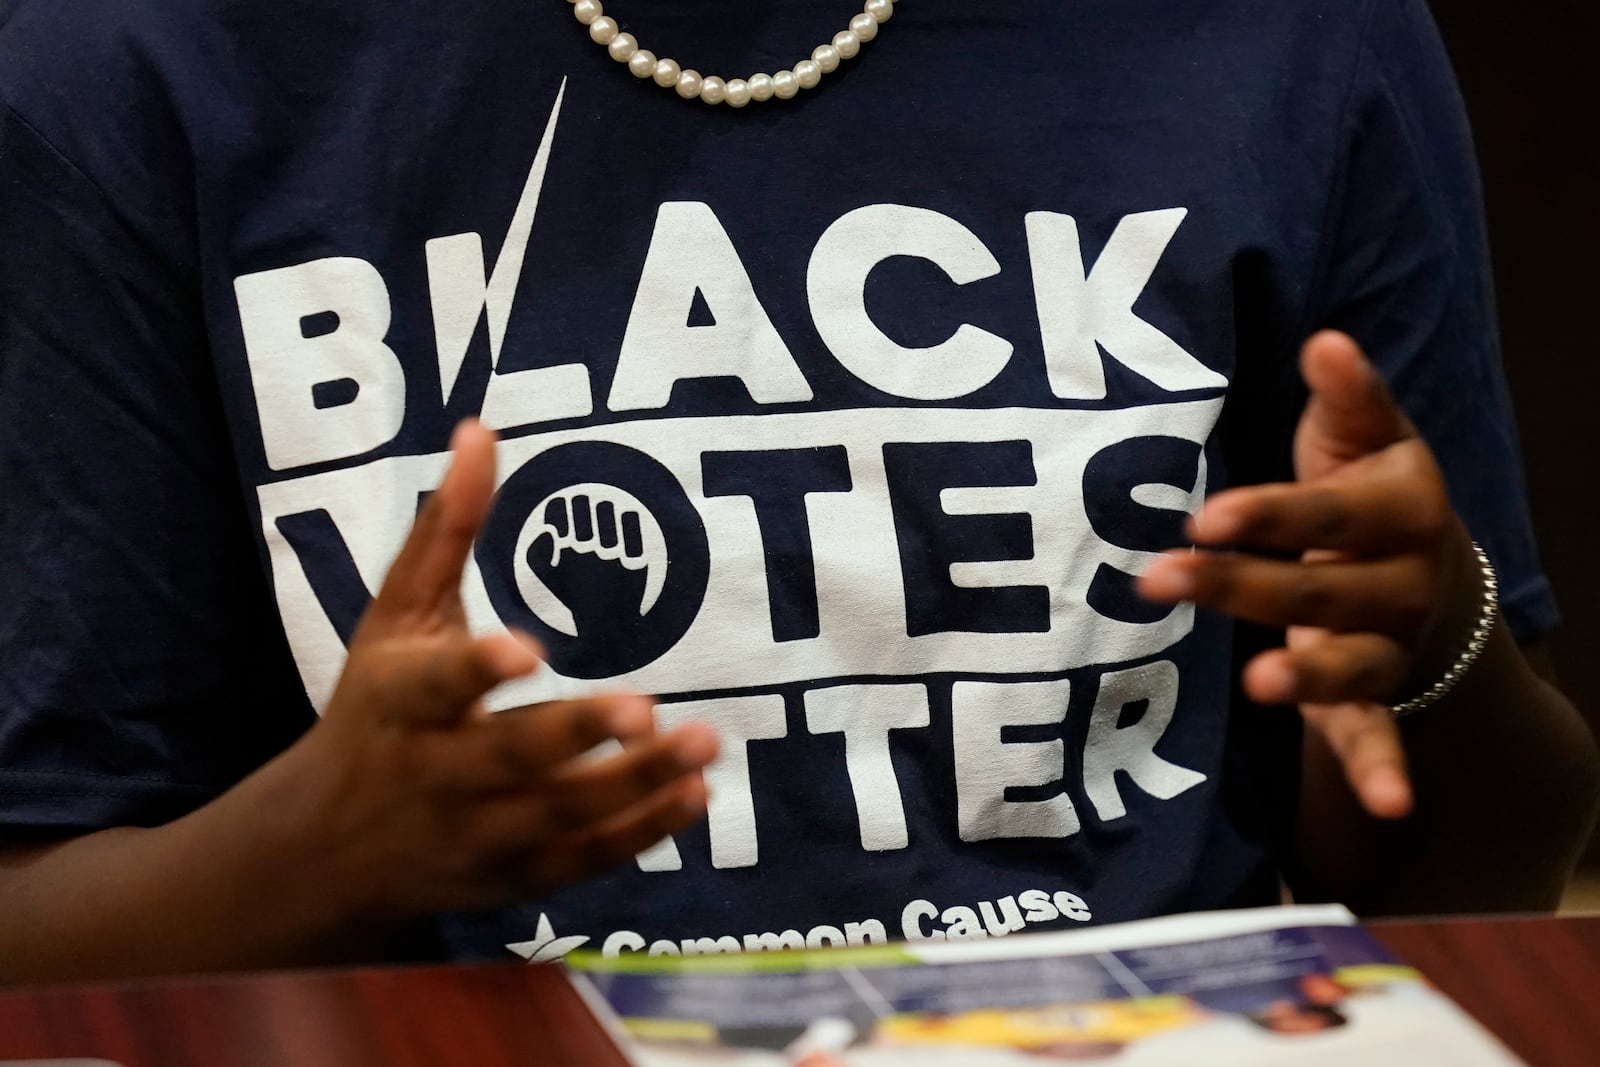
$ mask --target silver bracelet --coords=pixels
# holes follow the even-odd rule
[[[1479,562],[1483,585],[1481,608],[1476,624],[1463,650],[1455,661],[1437,681],[1417,697],[1391,707],[1391,714],[1397,718],[1408,716],[1435,704],[1449,694],[1461,679],[1479,659],[1487,644],[1498,615],[1498,579],[1486,551],[1474,540],[1471,544]]]

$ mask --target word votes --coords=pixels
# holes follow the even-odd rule
[[[833,369],[798,360],[764,304],[728,231],[706,202],[660,203],[619,346],[555,365],[526,368],[506,356],[508,331],[561,108],[559,94],[519,201],[492,264],[478,232],[434,238],[425,248],[437,368],[397,354],[391,290],[374,263],[342,255],[241,275],[234,286],[266,464],[276,473],[256,489],[280,615],[312,704],[323,708],[337,681],[352,631],[450,457],[443,452],[385,454],[411,412],[423,419],[482,394],[481,421],[505,433],[496,451],[502,480],[462,581],[463,610],[476,632],[508,625],[533,633],[545,647],[548,668],[490,694],[494,710],[584,693],[597,684],[657,694],[659,721],[707,721],[723,736],[723,753],[709,770],[708,858],[713,869],[752,868],[792,842],[780,819],[758,832],[777,752],[817,754],[812,737],[840,737],[863,852],[914,848],[927,822],[906,817],[928,801],[926,779],[897,776],[896,746],[953,769],[953,826],[962,842],[1076,836],[1090,822],[1128,818],[1134,790],[1165,803],[1208,781],[1192,750],[1208,728],[1179,711],[1180,660],[1161,657],[1195,627],[1193,606],[1153,605],[1136,596],[1135,577],[1178,533],[1206,491],[1206,448],[1228,381],[1134,311],[1188,212],[1175,207],[1123,216],[1090,267],[1073,216],[1036,210],[1022,220],[1045,374],[1016,408],[965,399],[999,378],[1016,352],[1011,340],[965,321],[937,344],[908,347],[868,307],[868,278],[888,260],[919,259],[960,288],[1001,273],[1003,265],[968,226],[936,210],[882,202],[857,208],[824,226],[803,266],[808,317],[838,368],[880,395],[846,405],[816,392]],[[735,379],[761,411],[667,411],[680,381]],[[1136,404],[1108,403],[1107,358],[1173,396]],[[637,858],[647,872],[685,870],[678,843],[669,838]],[[469,381],[469,349],[487,337],[487,379]],[[608,384],[591,381],[592,365],[613,367]],[[782,774],[804,774],[799,754]]]
[[[380,269],[362,258],[332,257],[240,276],[234,284],[267,464],[276,471],[349,459],[382,447],[400,432],[407,406],[425,394],[386,339],[392,319],[391,293]],[[664,409],[679,380],[735,377],[758,405],[801,404],[813,400],[813,389],[763,306],[737,249],[710,204],[675,200],[660,205],[605,404],[612,413]],[[905,256],[930,263],[958,287],[998,275],[1003,266],[970,228],[935,210],[882,202],[849,211],[820,234],[806,266],[806,294],[812,321],[829,352],[853,377],[896,398],[943,402],[970,395],[996,379],[1013,357],[1012,341],[966,322],[938,345],[911,348],[894,340],[868,312],[866,282],[878,265]],[[1034,296],[1050,389],[1059,400],[1102,400],[1108,392],[1100,350],[1169,393],[1224,388],[1228,381],[1132,310],[1188,212],[1182,207],[1130,214],[1122,219],[1090,270],[1083,261],[1078,223],[1071,215],[1036,210],[1024,219]],[[595,391],[584,362],[516,370],[502,369],[506,335],[560,111],[559,95],[525,188],[494,264],[485,263],[483,236],[471,231],[427,241],[426,252],[441,404],[450,402],[479,323],[485,321],[492,365],[479,417],[491,428],[504,430],[594,415]],[[709,310],[710,323],[691,325],[697,308]]]

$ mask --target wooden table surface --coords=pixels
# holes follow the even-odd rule
[[[538,1064],[619,1067],[623,1062],[557,970],[545,967],[508,965],[284,974],[0,993],[0,1060],[57,1057],[101,1057],[131,1067],[527,1067]],[[1581,919],[1522,919],[1375,924],[1371,929],[1396,955],[1421,969],[1534,1067],[1595,1067],[1600,1064],[1600,917]]]

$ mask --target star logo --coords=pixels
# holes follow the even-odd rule
[[[589,937],[583,934],[557,938],[547,914],[541,913],[537,923],[535,940],[505,945],[508,949],[531,963],[543,963],[556,961],[589,941]]]

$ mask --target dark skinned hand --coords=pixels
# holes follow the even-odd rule
[[[1301,371],[1312,393],[1293,442],[1296,482],[1231,489],[1212,496],[1187,525],[1196,549],[1167,552],[1147,569],[1139,585],[1144,596],[1162,602],[1188,601],[1257,623],[1287,627],[1286,647],[1261,653],[1246,666],[1242,678],[1245,695],[1262,704],[1298,704],[1306,723],[1326,740],[1365,810],[1382,819],[1408,815],[1414,803],[1398,726],[1387,708],[1418,693],[1450,667],[1474,625],[1482,589],[1469,535],[1453,510],[1435,459],[1352,338],[1329,330],[1312,337],[1302,349]]]
[[[465,422],[454,434],[452,467],[423,510],[352,640],[346,666],[322,721],[303,741],[316,768],[306,779],[320,783],[317,836],[349,876],[341,891],[360,895],[365,913],[381,918],[495,905],[548,892],[625,861],[704,815],[707,794],[699,772],[717,753],[716,737],[705,726],[689,725],[658,736],[650,699],[632,694],[609,694],[488,714],[481,700],[494,686],[539,668],[539,647],[527,636],[503,633],[475,638],[468,629],[460,595],[463,567],[493,501],[495,435],[474,422]],[[615,739],[622,750],[601,757],[590,750]]]

